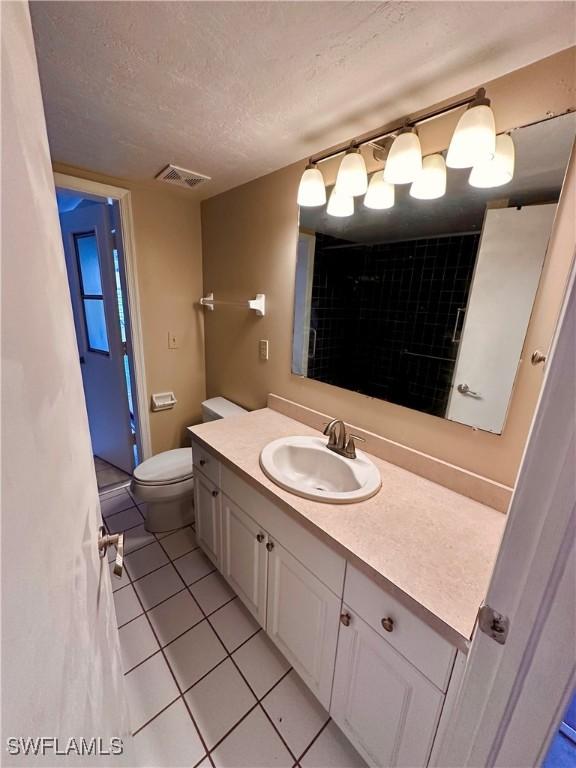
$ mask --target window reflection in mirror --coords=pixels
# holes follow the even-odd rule
[[[409,196],[409,185],[395,186],[395,207],[378,211],[363,207],[362,198],[355,198],[355,215],[343,219],[327,215],[326,208],[301,208],[296,266],[292,369],[293,373],[495,433],[502,431],[546,254],[556,207],[575,138],[576,116],[569,114],[512,131],[517,163],[513,181],[496,189],[477,189],[468,184],[469,169],[448,169],[446,196],[435,200],[418,200]]]

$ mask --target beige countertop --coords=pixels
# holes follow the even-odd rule
[[[259,455],[265,445],[276,438],[293,435],[319,435],[317,431],[271,409],[266,408],[189,428],[192,435],[247,481],[301,522],[416,612],[449,640],[465,651],[473,630],[478,608],[485,595],[506,519],[504,514],[376,457],[369,456],[382,473],[382,488],[374,497],[360,503],[335,505],[305,499],[283,490],[266,477],[259,466]]]

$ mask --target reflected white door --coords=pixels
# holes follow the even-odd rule
[[[104,203],[97,203],[62,214],[60,217],[72,303],[93,452],[97,456],[130,474],[134,467],[134,440],[130,420],[130,412],[124,366],[125,348],[121,335],[109,210],[110,206]]]
[[[557,204],[513,208],[489,209],[486,214],[459,350],[446,417],[450,419],[491,432],[500,433],[504,425],[509,402],[544,261]]]

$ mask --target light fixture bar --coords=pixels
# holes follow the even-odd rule
[[[447,114],[462,107],[469,105],[478,99],[484,99],[486,92],[484,88],[479,88],[474,94],[446,105],[414,118],[405,118],[390,128],[381,127],[375,131],[364,135],[359,138],[342,143],[334,149],[319,153],[310,157],[310,163],[321,163],[346,152],[352,144],[359,147],[374,143],[406,128],[414,127],[440,116]]]

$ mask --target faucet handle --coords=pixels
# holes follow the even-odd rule
[[[366,442],[366,440],[360,436],[355,434],[349,434],[347,443],[345,449],[345,454],[347,458],[356,458],[356,450],[355,441]]]

